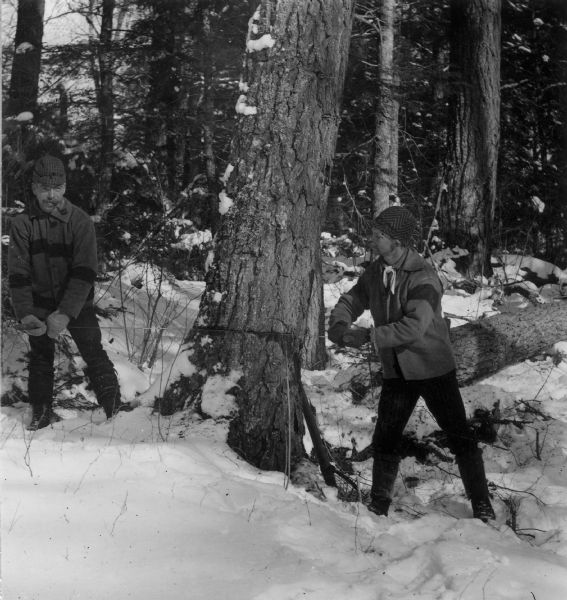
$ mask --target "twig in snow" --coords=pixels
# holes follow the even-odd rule
[[[306,498],[305,503],[306,507],[308,516],[308,522],[309,526],[312,526],[311,515],[310,516],[309,504]]]
[[[490,482],[490,487],[494,487],[498,490],[504,490],[510,492],[532,496],[536,501],[539,505],[545,506],[546,504],[536,495],[534,493],[527,490],[519,490],[497,484],[493,482]]]
[[[99,454],[92,460],[83,474],[77,485],[77,486],[73,492],[73,494],[76,494],[82,485],[83,482],[86,476],[90,469],[96,461],[100,458],[100,454]]]
[[[33,478],[33,472],[31,466],[30,453],[31,443],[34,437],[35,431],[31,433],[28,439],[26,439],[26,431],[22,420],[22,427],[24,434],[24,440],[26,448],[26,451],[24,455],[24,463],[28,469],[31,477]]]
[[[255,509],[256,499],[255,497],[254,500],[254,501],[249,513],[247,521],[250,522],[252,515]]]
[[[496,572],[498,568],[494,568],[494,569],[491,573],[487,578],[484,583],[482,588],[483,594],[483,600],[486,600],[486,587]]]
[[[118,519],[122,516],[127,512],[127,505],[128,491],[127,491],[121,508],[119,513],[115,519],[111,530],[110,535],[113,536]]]
[[[19,501],[17,506],[9,526],[8,529],[8,533],[12,532],[13,528],[14,528],[15,524],[19,518],[18,515],[19,508],[21,503],[21,501]]]

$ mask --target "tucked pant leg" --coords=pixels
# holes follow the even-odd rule
[[[104,407],[107,417],[111,415],[117,406],[121,404],[119,382],[114,367],[102,345],[102,337],[100,327],[93,308],[89,307],[82,310],[76,319],[72,319],[69,324],[68,329],[75,342],[80,353],[87,365],[85,372],[91,383],[99,404]]]
[[[374,458],[373,462],[370,510],[379,515],[387,515],[392,498],[400,461],[399,447],[404,429],[416,404],[419,395],[412,386],[402,379],[384,380],[378,408],[378,417],[373,438]]]
[[[54,381],[54,367],[55,345],[54,341],[45,334],[41,336],[29,336],[30,349],[28,391],[29,402],[33,406],[51,406],[53,401]]]
[[[466,413],[458,385],[455,371],[445,376],[427,381],[423,388],[422,393],[428,407],[442,429],[447,434],[450,448],[455,455],[466,494],[471,501],[473,512],[473,516],[487,522],[496,517],[490,501],[489,491],[482,454],[466,419]]]

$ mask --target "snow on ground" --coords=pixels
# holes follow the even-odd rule
[[[414,457],[403,460],[391,517],[375,517],[361,503],[341,501],[334,490],[321,484],[322,494],[313,495],[280,473],[259,471],[241,460],[225,443],[226,423],[189,414],[161,417],[151,413],[151,400],[171,374],[188,368],[182,352],[182,337],[196,315],[202,284],[167,281],[154,321],[151,310],[158,278],[132,267],[98,296],[103,308],[119,307],[123,297],[127,312],[109,310],[101,322],[106,345],[117,368],[125,399],[142,398],[142,405],[107,422],[100,410],[79,409],[65,401],[75,393],[85,402],[94,400],[79,376],[71,391],[58,392],[60,422],[38,432],[28,432],[29,411],[23,402],[1,408],[3,596],[7,600],[98,600],[132,598],[139,600],[207,600],[211,598],[238,600],[345,600],[482,600],[563,600],[567,586],[567,359],[561,354],[512,366],[462,391],[469,408],[499,404],[503,422],[496,443],[483,449],[499,522],[494,528],[472,518],[451,458],[420,464]],[[328,370],[304,373],[307,392],[317,411],[324,435],[331,443],[361,450],[371,441],[377,393],[353,404],[348,382],[366,367],[366,359],[333,353]],[[4,391],[14,383],[25,389],[25,338],[8,326],[3,331]],[[467,295],[450,297],[451,313],[468,317],[487,299]],[[408,427],[422,437],[436,429],[422,405]],[[81,374],[81,361],[62,352],[58,356],[60,370]],[[152,352],[144,349],[144,331],[161,332]],[[355,463],[361,482],[368,478],[371,461]],[[331,305],[342,289],[336,283],[326,289],[326,302]],[[505,522],[515,524],[516,534]]]

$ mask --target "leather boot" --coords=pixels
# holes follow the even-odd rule
[[[48,369],[39,369],[36,367],[30,370],[30,376],[28,382],[28,399],[32,409],[32,418],[30,423],[27,427],[28,430],[33,431],[46,427],[52,422],[59,419],[52,409],[53,397],[54,378],[52,370]]]
[[[110,418],[118,412],[122,410],[127,410],[131,405],[122,404],[119,384],[115,370],[111,367],[100,371],[92,369],[84,369],[90,381],[99,405],[103,407],[107,418]]]
[[[495,514],[490,501],[489,492],[481,450],[478,448],[472,452],[456,456],[456,460],[458,465],[466,495],[470,499],[474,518],[478,518],[484,522],[495,519]]]
[[[397,476],[400,460],[398,455],[378,453],[374,456],[373,467],[371,494],[371,500],[368,509],[378,515],[387,516],[393,495],[394,484]]]
[[[51,404],[46,405],[36,404],[32,406],[32,420],[26,429],[30,431],[35,431],[47,427],[52,423],[60,421],[61,417],[54,412]]]

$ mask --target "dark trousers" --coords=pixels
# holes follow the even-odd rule
[[[80,314],[69,322],[68,329],[82,357],[87,365],[85,371],[93,385],[99,404],[104,405],[104,400],[100,394],[108,393],[119,394],[118,382],[113,365],[101,343],[101,331],[93,307],[83,308]],[[29,375],[28,392],[30,405],[51,405],[53,400],[54,380],[55,341],[45,334],[41,336],[28,336],[31,348],[29,366]]]
[[[449,448],[457,456],[468,455],[475,452],[477,445],[466,419],[466,414],[456,377],[456,372],[452,371],[446,375],[426,380],[412,381],[401,379],[384,379],[378,407],[378,417],[373,438],[374,455],[398,455],[403,432],[420,396],[424,399],[425,403],[440,427],[448,437]]]

